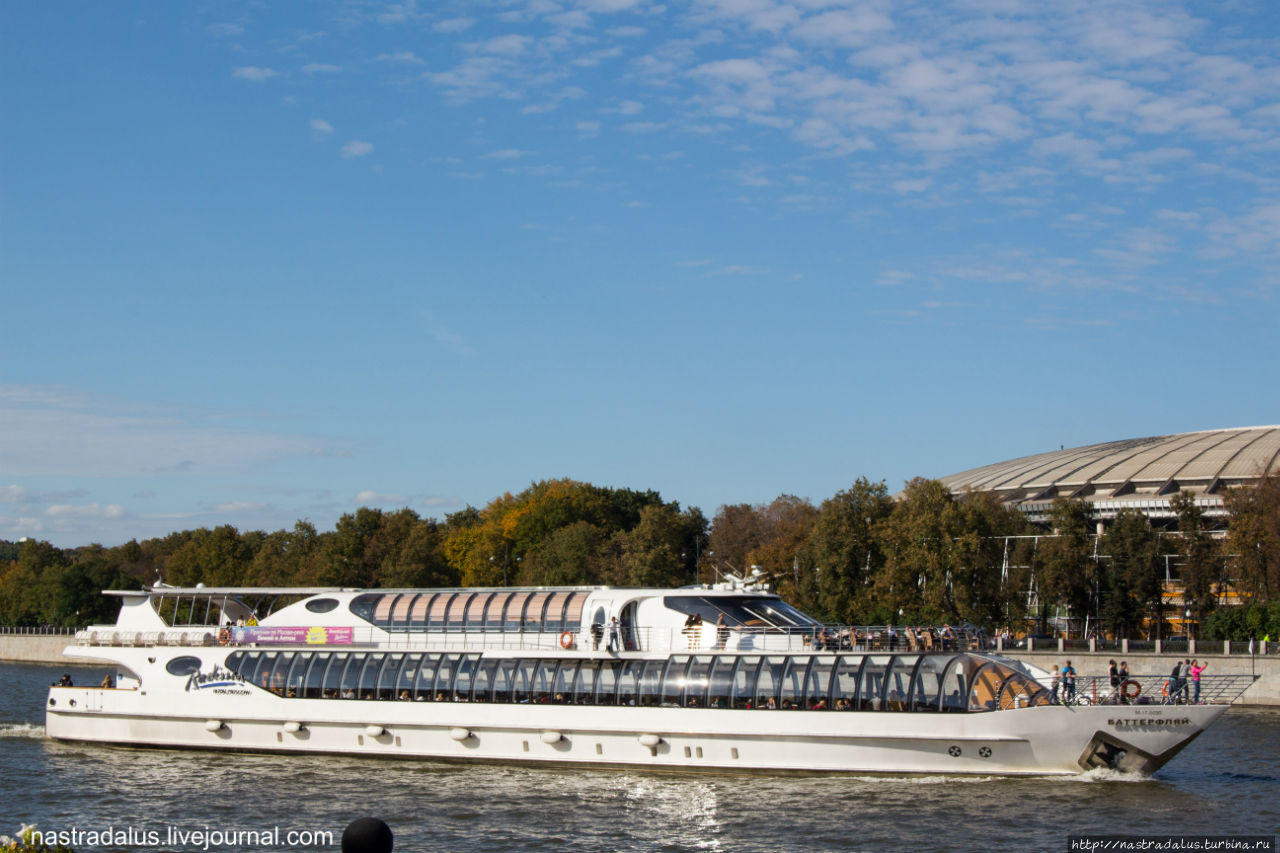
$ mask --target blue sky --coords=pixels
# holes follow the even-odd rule
[[[722,503],[766,502],[784,492],[820,501],[865,475],[890,486],[1058,447],[1191,430],[1280,422],[1275,391],[1280,250],[1280,5],[1268,2],[840,2],[836,0],[520,0],[516,2],[0,4],[0,538],[110,544],[218,523],[272,531],[306,517],[323,530],[362,504],[438,516],[554,476],[658,492],[712,515]]]

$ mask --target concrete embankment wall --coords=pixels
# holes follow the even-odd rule
[[[34,662],[39,663],[65,663],[73,660],[63,655],[63,649],[76,643],[74,635],[42,635],[0,634],[0,661]]]
[[[1132,675],[1169,675],[1175,660],[1192,658],[1208,665],[1204,675],[1248,675],[1254,673],[1261,677],[1237,700],[1237,704],[1280,705],[1280,654],[1252,657],[1246,654],[1225,655],[1217,654],[1174,654],[1130,653],[1125,656],[1113,651],[1093,652],[1070,650],[1061,652],[1055,651],[1045,652],[1004,652],[1005,656],[1023,661],[1047,670],[1055,664],[1062,666],[1068,659],[1081,676],[1107,677],[1109,660],[1126,661]]]
[[[1133,675],[1167,675],[1176,659],[1187,655],[1132,653],[1123,656],[1115,652],[1055,651],[1041,652],[1005,652],[1006,656],[1022,660],[1047,670],[1055,664],[1062,665],[1068,658],[1081,676],[1107,676],[1109,659],[1126,660]],[[1274,654],[1252,658],[1248,655],[1212,655],[1196,654],[1195,658],[1209,664],[1205,675],[1247,675],[1254,672],[1262,677],[1238,700],[1239,704],[1280,705],[1280,655]],[[0,661],[66,663],[72,660],[63,655],[63,649],[75,643],[74,637],[69,635],[48,636],[0,634]]]

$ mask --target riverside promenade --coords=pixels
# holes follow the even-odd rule
[[[1271,654],[1254,656],[1240,652],[1238,642],[1232,654],[1206,653],[1205,648],[1222,647],[1222,643],[1200,642],[1195,654],[1184,651],[1160,653],[1132,651],[1126,654],[1110,650],[1092,652],[1081,649],[1057,649],[1057,642],[1049,641],[1053,648],[1033,651],[1007,650],[999,654],[1048,670],[1055,664],[1061,666],[1070,659],[1080,676],[1106,678],[1110,659],[1127,661],[1132,675],[1168,676],[1175,660],[1192,658],[1209,663],[1205,675],[1248,675],[1254,672],[1261,677],[1237,700],[1236,704],[1280,706],[1280,654],[1274,653],[1275,644],[1270,645]],[[0,633],[0,661],[64,664],[77,662],[62,654],[65,648],[75,644],[74,634],[38,634]]]

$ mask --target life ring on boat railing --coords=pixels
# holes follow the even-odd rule
[[[1127,700],[1132,700],[1138,697],[1141,693],[1141,685],[1135,680],[1127,680],[1121,684],[1120,688],[1122,696]]]
[[[218,644],[225,646],[230,643],[232,636],[231,632],[229,628],[223,627],[218,631]]]
[[[575,635],[573,631],[567,630],[562,632],[559,638],[559,644],[562,649],[567,650],[571,649],[574,645]]]

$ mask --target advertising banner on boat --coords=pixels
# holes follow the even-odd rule
[[[293,626],[255,626],[253,627],[235,627],[231,629],[233,643],[242,644],[255,643],[261,645],[279,644],[348,645],[353,643],[353,627]]]

